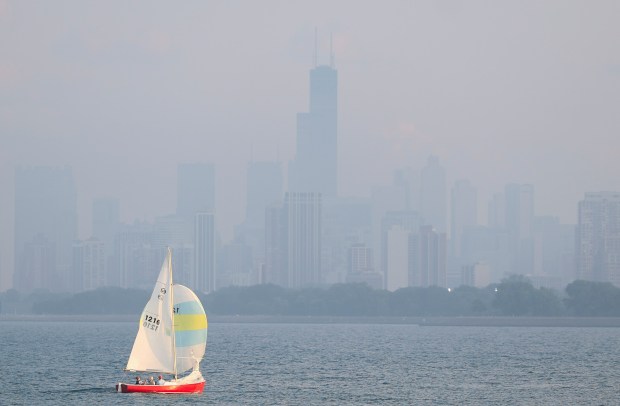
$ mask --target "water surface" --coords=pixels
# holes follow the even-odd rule
[[[503,404],[526,405],[618,405],[620,381],[620,328],[477,327],[421,327],[413,325],[355,324],[210,324],[206,357],[201,368],[208,382],[202,395],[116,394],[114,384],[132,378],[122,371],[132,346],[137,327],[135,322],[77,322],[1,321],[0,326],[0,372],[3,378],[0,388],[0,405],[38,404],[53,405],[82,404],[156,405],[169,404],[273,404],[308,405],[343,404],[492,405]]]

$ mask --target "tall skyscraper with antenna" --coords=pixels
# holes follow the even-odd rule
[[[330,65],[317,65],[317,52],[315,48],[315,66],[310,71],[310,90],[309,111],[297,114],[297,133],[296,156],[289,168],[289,191],[304,192],[317,192],[327,196],[337,196],[337,72],[333,64],[333,52],[330,52]]]

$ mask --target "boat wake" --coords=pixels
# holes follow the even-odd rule
[[[70,389],[62,390],[64,389],[46,390],[40,391],[40,393],[47,394],[58,394],[65,393],[69,394],[86,393],[104,393],[115,392],[115,388],[105,387],[86,387],[88,388]]]

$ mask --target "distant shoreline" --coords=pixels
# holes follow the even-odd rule
[[[511,317],[501,316],[493,317],[489,316],[485,317],[380,317],[314,316],[296,316],[244,315],[230,316],[214,315],[209,317],[209,322],[213,324],[226,323],[239,324],[258,323],[299,324],[384,324],[430,326],[499,327],[620,327],[620,317]],[[64,322],[137,322],[137,315],[12,315],[2,314],[0,318],[0,322],[9,321]]]

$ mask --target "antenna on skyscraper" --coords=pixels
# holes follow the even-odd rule
[[[314,67],[317,67],[318,51],[318,29],[319,28],[315,27],[315,40],[314,59]]]
[[[330,33],[330,67],[333,68],[334,68],[335,60],[334,62],[333,44],[333,33]]]

